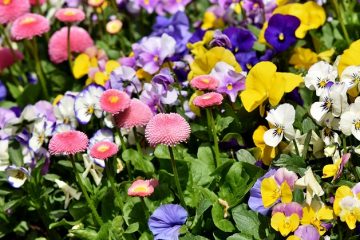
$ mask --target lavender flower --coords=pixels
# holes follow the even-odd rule
[[[136,75],[136,71],[132,68],[127,66],[121,66],[117,68],[110,74],[110,81],[108,81],[110,85],[109,87],[123,91],[124,91],[130,96],[134,93],[138,93],[141,91],[142,87],[141,83],[137,77]]]
[[[230,49],[232,48],[232,44],[228,36],[224,34],[219,30],[215,30],[213,38],[210,43],[210,47],[215,47],[217,46],[226,48]]]
[[[153,83],[154,84],[145,83],[144,85],[144,89],[140,96],[140,100],[148,105],[152,110],[155,113],[162,110],[161,108],[161,104],[166,104],[171,105],[176,103],[178,98],[178,91],[174,89],[170,89],[166,90],[163,86],[164,85]]]
[[[159,0],[135,0],[135,4],[136,4],[141,7],[145,9],[148,13],[152,13],[155,9],[157,4],[158,4]]]
[[[174,84],[174,79],[169,68],[163,68],[158,74],[154,76],[152,80],[154,83],[161,84],[165,90],[168,90],[169,84],[170,86],[173,82]]]
[[[188,215],[186,211],[182,206],[174,204],[166,204],[157,208],[150,217],[148,224],[151,231],[155,237],[154,240],[177,240],[179,235],[179,230],[183,224],[185,224]]]

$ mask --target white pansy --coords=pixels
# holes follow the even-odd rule
[[[96,184],[96,185],[100,185],[102,177],[103,177],[103,172],[104,168],[99,166],[95,164],[93,159],[87,154],[83,154],[83,158],[84,162],[85,170],[82,174],[82,178],[86,178],[89,173],[90,173],[93,178],[93,179]]]
[[[54,112],[56,119],[56,123],[58,124],[62,124],[69,125],[73,128],[76,128],[77,124],[77,122],[74,109],[75,97],[69,94],[66,94],[59,102],[54,108]]]
[[[324,195],[324,192],[320,185],[317,181],[313,173],[311,168],[309,168],[305,171],[305,175],[301,178],[299,179],[295,182],[295,186],[302,189],[305,188],[306,190],[306,203],[309,205],[311,205],[312,200],[314,197],[316,195],[320,197],[320,196]]]
[[[334,117],[339,117],[343,111],[344,111],[348,108],[347,97],[346,92],[348,88],[345,84],[333,84],[330,88],[324,90],[320,96],[320,101],[312,104],[310,109],[310,113],[313,118],[319,123],[325,119],[327,113],[331,113]]]
[[[65,202],[64,209],[66,209],[68,207],[70,200],[74,198],[74,199],[79,200],[81,195],[81,193],[79,192],[77,192],[77,190],[71,187],[66,183],[60,180],[56,179],[55,180],[55,181],[59,188],[64,192],[65,196]]]
[[[9,156],[8,149],[9,141],[7,140],[0,140],[0,171],[4,171],[9,165]]]
[[[8,166],[5,170],[6,176],[7,174],[7,179],[10,185],[15,188],[20,188],[30,176],[29,171],[25,168],[24,167]]]
[[[90,85],[81,92],[79,94],[76,98],[74,107],[75,109],[75,113],[76,117],[80,123],[85,124],[86,124],[90,121],[92,116],[94,115],[98,118],[102,117],[103,112],[100,106],[99,100],[101,96],[104,91],[104,87],[97,85]]]
[[[340,122],[340,129],[346,136],[354,135],[356,139],[360,140],[360,97],[359,97],[357,98],[356,98],[355,102],[351,104],[348,110],[341,115]]]
[[[293,127],[293,124],[295,120],[295,108],[291,105],[286,103],[286,104],[279,105],[276,109],[273,109],[268,112],[266,119],[270,124],[271,128],[264,133],[264,139],[265,143],[269,146],[276,147],[280,143],[284,136],[286,139],[291,140],[295,135],[295,131]]]
[[[360,89],[360,84],[359,86],[360,80],[360,66],[350,66],[346,68],[345,68],[341,75],[341,76],[340,80],[348,86],[348,88],[352,88],[356,87],[356,88]]]
[[[54,123],[47,121],[43,118],[36,121],[33,128],[32,135],[32,136],[29,141],[29,146],[32,150],[36,152],[40,149],[43,144],[47,142],[48,138],[52,135],[54,128]]]
[[[320,61],[312,65],[304,79],[305,84],[308,89],[312,90],[316,90],[316,95],[319,96],[325,91],[327,86],[329,82],[335,82],[335,80],[338,74],[337,73],[337,69],[328,63],[324,61]]]

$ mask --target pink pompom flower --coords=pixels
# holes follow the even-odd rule
[[[49,53],[51,61],[55,63],[60,63],[68,59],[67,48],[67,43],[68,45],[67,39],[68,31],[67,27],[63,27],[52,35],[49,41]],[[88,32],[82,28],[74,26],[72,26],[70,32],[70,48],[71,52],[80,53],[85,52],[86,49],[93,46],[94,43],[90,36]]]
[[[5,24],[13,21],[19,17],[30,11],[30,4],[28,0],[0,0],[0,24]]]
[[[77,153],[82,152],[86,150],[89,142],[88,138],[86,134],[82,132],[74,130],[70,130],[64,132],[56,133],[51,139],[49,143],[49,151],[51,155],[73,155]]]
[[[214,92],[209,92],[211,93],[207,93],[200,96],[195,97],[195,98],[193,102],[195,106],[203,108],[209,107],[217,105],[221,105],[223,100],[223,96],[221,94]]]
[[[46,0],[30,0],[30,4],[33,5],[39,5],[37,4],[41,5],[44,4]]]
[[[109,158],[115,155],[118,151],[118,147],[115,143],[108,141],[104,140],[106,141],[101,141],[96,143],[91,147],[90,152],[90,156],[94,158],[104,160]]]
[[[137,99],[132,99],[130,102],[130,106],[125,110],[115,115],[114,116],[114,117],[117,127],[122,128],[131,128],[135,127],[144,126],[148,123],[153,116],[153,114],[150,108],[144,103]]]
[[[194,88],[201,90],[216,90],[219,84],[219,83],[218,79],[214,78],[213,76],[207,75],[201,75],[196,77],[190,81],[190,85]]]
[[[32,39],[33,37],[42,35],[50,30],[50,25],[48,19],[47,19],[41,15],[37,14],[29,13],[27,13],[16,19],[13,23],[10,31],[11,33],[11,37],[16,40],[28,39]]]
[[[83,11],[79,9],[75,8],[63,8],[61,9],[60,9],[56,12],[55,16],[59,21],[67,23],[79,22],[84,20],[85,19],[85,15]]]
[[[130,196],[145,197],[150,196],[154,191],[154,189],[157,185],[158,187],[158,182],[156,179],[146,180],[140,180],[142,179],[134,181],[128,190],[128,195]]]
[[[121,112],[128,108],[130,105],[130,98],[128,94],[122,91],[120,91],[116,89],[108,89],[101,95],[100,100],[100,105],[103,110],[109,113],[114,114]]]
[[[149,122],[146,127],[145,132],[145,136],[147,140],[151,146],[155,146],[159,144],[163,144],[169,146],[174,146],[182,142],[186,142],[190,135],[191,130],[188,122],[180,115],[176,113],[171,113],[167,114],[161,113],[154,116]]]
[[[17,61],[23,59],[23,56],[21,52],[17,50],[14,50],[14,54],[9,48],[0,48],[0,72],[6,68],[10,67],[13,64]]]

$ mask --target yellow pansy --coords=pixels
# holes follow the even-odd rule
[[[205,75],[209,74],[216,64],[216,63],[220,62],[224,62],[230,65],[234,68],[236,72],[241,72],[242,70],[234,55],[233,55],[231,51],[222,47],[215,47],[196,57],[194,61],[190,64],[190,71],[188,75],[188,79],[192,79],[197,76],[201,75]]]
[[[346,67],[351,66],[355,66],[360,65],[360,59],[358,55],[359,55],[360,49],[360,40],[357,40],[351,44],[349,48],[344,51],[340,58],[338,66],[338,72],[340,77],[342,73]]]
[[[296,38],[304,38],[306,34],[309,30],[318,28],[325,23],[326,19],[326,14],[324,9],[313,1],[309,1],[303,4],[297,3],[287,4],[279,7],[274,10],[273,14],[278,14],[291,15],[297,17],[302,22],[295,32]]]
[[[282,203],[288,203],[292,201],[292,192],[290,187],[286,181],[281,184],[281,186],[279,186],[273,177],[268,177],[270,178],[265,178],[261,183],[261,187],[260,192],[261,190],[262,201],[265,208],[269,208],[270,207],[274,204],[275,204],[280,198]]]
[[[300,219],[298,215],[295,213],[294,213],[289,216],[285,216],[285,214],[281,212],[276,212],[271,218],[271,227],[280,232],[282,236],[286,236],[291,232],[295,231],[298,227],[300,223]]]
[[[332,164],[325,165],[323,168],[323,174],[322,178],[325,178],[334,177],[338,171],[340,167],[341,162],[341,158],[339,159],[338,159]]]
[[[146,82],[150,82],[153,76],[141,68],[142,69],[138,69],[136,72],[136,75],[138,79],[148,81]]]
[[[94,83],[104,86],[110,76],[110,73],[118,67],[121,65],[116,61],[112,60],[110,60],[106,62],[105,67],[105,71],[100,71],[96,72],[93,78],[88,78],[86,82],[86,85],[88,85],[94,82]]]
[[[301,224],[306,225],[306,224],[310,224],[317,228],[318,231],[320,235],[322,235],[326,232],[326,228],[322,226],[322,221],[325,220],[331,220],[334,218],[333,211],[331,208],[326,206],[322,203],[318,201],[313,201],[311,205],[306,205],[303,209],[303,216],[301,220]]]
[[[205,12],[202,25],[201,26],[202,29],[205,30],[212,28],[222,28],[224,26],[224,22],[221,18],[217,18],[217,16],[212,12],[209,11]]]
[[[246,79],[246,88],[240,95],[243,104],[245,108],[249,113],[264,103],[268,99],[270,103],[273,107],[277,106],[284,94],[290,92],[300,85],[303,80],[301,76],[294,74],[290,73],[286,73],[276,72],[277,68],[272,62],[263,61],[257,64],[250,70]]]
[[[331,61],[331,57],[334,55],[335,51],[334,47],[333,49],[332,47],[331,49],[321,52],[318,54],[318,58],[324,61],[329,62]]]
[[[301,240],[301,238],[295,235],[292,235],[290,236],[285,240]]]
[[[358,221],[360,221],[360,207],[359,209],[360,202],[359,198],[360,192],[357,197],[348,186],[342,186],[337,189],[337,190],[335,194],[335,198],[333,208],[334,208],[334,212],[338,217],[339,215],[341,222],[346,222],[349,228],[351,229],[355,229],[357,220]]]
[[[76,80],[88,74],[90,68],[93,67],[97,67],[98,63],[96,57],[91,57],[88,55],[84,53],[78,55],[75,60],[73,66],[73,74]]]
[[[298,47],[294,49],[294,52],[291,57],[289,61],[290,64],[295,65],[293,66],[297,69],[309,69],[311,65],[312,65],[318,61],[318,57],[317,54],[310,49]]]
[[[260,148],[261,152],[261,157],[260,155],[262,162],[266,165],[270,165],[271,161],[275,158],[276,154],[276,148],[266,145],[264,141],[264,134],[268,129],[268,128],[264,126],[260,126],[254,131],[253,136],[253,140],[256,147]]]
[[[206,31],[201,41],[196,42],[192,44],[190,43],[187,44],[187,46],[192,54],[193,54],[195,58],[206,53],[207,49],[205,46],[209,44],[212,39],[213,39],[214,31]]]

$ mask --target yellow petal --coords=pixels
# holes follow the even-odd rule
[[[53,104],[54,106],[58,104],[57,103],[63,98],[63,95],[59,94],[60,95],[57,95],[53,101]]]
[[[331,49],[324,51],[318,54],[318,57],[322,60],[327,61],[325,62],[330,62],[331,60],[331,58],[335,52],[335,50],[336,49],[332,48]]]
[[[292,192],[290,186],[286,183],[288,182],[283,182],[281,186],[281,201],[284,203],[290,203],[292,200]]]
[[[332,209],[326,206],[322,207],[317,213],[317,215],[318,219],[323,220],[332,220],[334,218],[334,214]]]
[[[261,159],[265,165],[270,165],[271,162],[274,157],[275,159],[276,153],[276,148],[271,147],[266,145],[263,139],[264,132],[265,133],[268,129],[264,126],[260,126],[254,131],[253,135],[253,139],[255,146],[259,147],[261,150]]]
[[[196,97],[201,95],[204,94],[202,91],[195,91],[191,97],[190,96],[189,104],[190,110],[198,116],[201,116],[200,108],[194,105],[193,102]]]
[[[329,165],[325,165],[323,169],[323,174],[322,178],[327,178],[335,176],[338,170],[338,167],[334,164],[327,164]]]
[[[352,190],[347,186],[340,186],[337,190],[335,194],[335,198],[333,207],[334,211],[334,212],[338,217],[339,215],[341,210],[339,204],[341,200],[345,197],[349,196],[353,196]]]
[[[280,190],[274,178],[270,177],[271,178],[265,178],[261,183],[261,194],[264,207],[266,208],[270,207],[279,199],[280,195]]]
[[[358,56],[358,55],[360,51],[360,40],[356,40],[358,41],[353,42],[347,50],[345,50],[341,57],[339,62],[338,69],[339,76],[341,76],[342,73],[345,68],[352,65],[360,65],[360,59]]]
[[[94,81],[96,84],[104,86],[108,78],[107,77],[103,72],[96,72],[95,74]]]
[[[266,93],[259,92],[255,90],[249,89],[245,89],[240,95],[241,100],[246,111],[251,112],[254,110],[262,103],[267,99],[267,97]]]
[[[74,62],[73,69],[73,74],[76,79],[78,79],[88,74],[88,71],[90,67],[90,59],[88,55],[84,54],[79,54],[81,55],[77,56]]]
[[[348,213],[345,218],[345,220],[348,226],[351,230],[355,229],[356,225],[356,221],[357,221],[356,217],[352,214]]]
[[[280,78],[282,83],[280,84],[284,85],[284,91],[287,93],[291,92],[303,82],[303,78],[299,75],[291,73],[279,72],[280,73],[276,73],[276,78]]]
[[[272,214],[271,221],[271,227],[277,231],[279,231],[280,226],[284,224],[286,217],[283,213],[279,212],[276,212],[273,216]]]
[[[120,66],[120,63],[116,61],[112,60],[111,60],[107,61],[107,62],[105,66],[105,70],[107,74],[109,74],[114,70]]]

